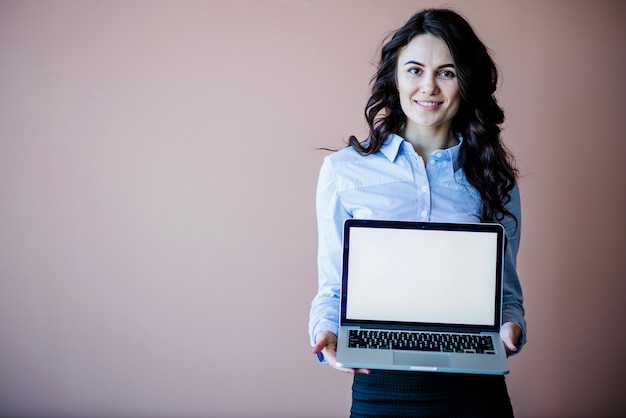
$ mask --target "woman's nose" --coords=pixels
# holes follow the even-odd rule
[[[421,87],[421,92],[428,95],[435,95],[439,93],[439,89],[437,85],[436,81],[434,77],[425,77],[423,80]]]

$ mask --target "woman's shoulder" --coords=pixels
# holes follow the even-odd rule
[[[342,163],[358,161],[366,157],[358,152],[352,145],[346,147],[329,154],[326,158],[330,162],[334,164],[338,164]]]
[[[361,153],[358,149],[351,145],[350,145],[327,156],[327,158],[332,164],[353,163],[361,163],[387,157],[388,159],[393,160],[404,140],[400,137],[396,135],[390,135],[386,141],[382,145],[378,151],[368,154]],[[369,142],[367,140],[361,143],[364,149],[368,148]]]

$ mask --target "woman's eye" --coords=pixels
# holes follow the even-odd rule
[[[415,75],[421,74],[421,69],[416,67],[413,67],[408,70],[409,73]]]
[[[440,75],[445,78],[454,78],[456,75],[453,71],[449,70],[445,70],[440,72]]]

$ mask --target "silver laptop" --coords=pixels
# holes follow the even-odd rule
[[[501,323],[502,277],[505,235],[501,224],[438,223],[349,219],[344,223],[344,237],[340,328],[337,351],[337,362],[341,367],[462,373],[505,374],[510,370],[499,331]]]

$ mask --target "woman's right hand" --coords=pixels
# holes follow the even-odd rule
[[[342,372],[353,374],[356,373],[370,374],[370,369],[358,369],[341,367],[337,365],[336,358],[337,336],[333,333],[329,331],[323,331],[316,334],[315,339],[316,343],[312,350],[313,354],[317,354],[322,353],[325,359],[331,367]]]

